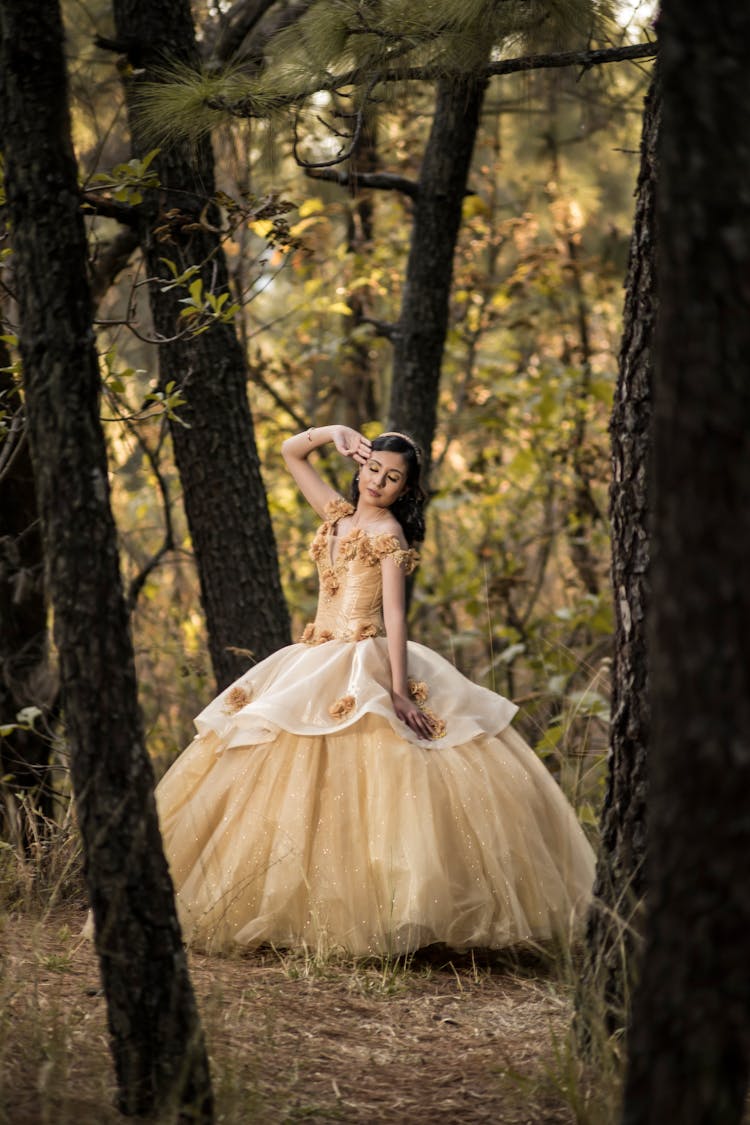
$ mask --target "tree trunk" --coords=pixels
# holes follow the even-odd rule
[[[4,143],[7,201],[13,238],[29,436],[55,622],[78,820],[84,846],[85,872],[96,925],[96,943],[106,995],[121,1109],[129,1114],[182,1105],[198,1122],[211,1120],[211,1094],[208,1065],[156,818],[152,772],[139,720],[132,646],[121,584],[115,528],[109,505],[106,449],[99,421],[99,372],[92,331],[86,245],[70,131],[61,17],[56,2],[30,6],[23,0],[0,0],[0,128]]]
[[[449,315],[449,301],[453,272],[453,262],[470,166],[487,80],[458,81],[445,79],[438,83],[434,119],[421,167],[401,313],[394,335],[394,360],[388,428],[410,433],[425,450],[425,477],[429,470],[430,451],[436,428],[438,390]]]
[[[0,725],[14,724],[18,711],[27,706],[37,706],[42,713],[40,727],[48,720],[57,692],[57,676],[50,663],[47,624],[47,607],[41,533],[27,436],[22,428],[17,433],[7,436],[0,449],[9,454],[0,479]],[[49,741],[35,723],[31,730],[13,730],[7,737],[0,737],[0,774],[4,800],[0,800],[0,838],[27,838],[25,816],[19,824],[15,795],[28,796],[26,816],[33,816],[36,809],[45,817],[51,816],[53,809],[53,790],[49,766],[50,748]],[[0,371],[0,391],[12,392],[14,381],[12,375]],[[0,340],[0,366],[8,367],[11,358],[4,343]]]
[[[341,345],[339,369],[344,423],[358,430],[365,420],[375,419],[379,414],[372,344],[369,335],[361,332],[362,318],[370,314],[370,296],[367,290],[357,286],[346,299],[352,315],[343,319],[344,338]],[[347,216],[347,251],[362,256],[364,268],[371,254],[374,236],[374,190],[358,183],[358,176],[372,174],[378,170],[378,116],[375,107],[367,107],[358,143],[350,161],[350,201]]]
[[[183,386],[187,404],[178,411],[190,428],[173,422],[171,433],[198,570],[213,667],[220,689],[247,669],[247,657],[232,649],[250,650],[257,661],[290,641],[290,622],[280,583],[275,542],[262,479],[247,396],[246,360],[233,325],[220,323],[205,333],[158,346],[161,388],[173,380]],[[200,265],[205,290],[220,294],[228,291],[227,263],[217,234],[208,225],[218,226],[218,210],[206,202],[215,192],[213,154],[207,139],[192,149],[185,141],[163,149],[152,164],[160,179],[160,190],[148,192],[138,210],[140,240],[149,277],[172,280],[163,258],[170,258],[181,272],[193,265]],[[126,82],[133,149],[141,157],[149,149],[132,102],[140,80],[154,80],[154,72],[166,59],[199,65],[189,0],[114,0],[117,33],[138,75]],[[148,288],[154,327],[165,338],[173,337],[186,323],[180,318],[182,290],[161,291],[153,282]],[[170,237],[160,241],[153,229],[167,222]]]
[[[750,1060],[750,885],[746,876],[750,851],[750,585],[747,572],[750,535],[750,192],[750,7],[741,0],[715,6],[692,0],[663,0],[659,25],[663,118],[659,153],[658,234],[659,307],[653,408],[651,608],[648,635],[652,717],[647,875],[648,908],[642,969],[634,1000],[624,1112],[626,1125],[672,1121],[685,1125],[735,1125],[742,1117]]]
[[[646,770],[650,720],[647,687],[646,621],[648,604],[649,506],[646,471],[649,458],[654,325],[656,308],[655,263],[655,206],[657,145],[660,123],[660,95],[656,70],[645,104],[636,208],[625,297],[623,339],[610,428],[612,447],[612,479],[610,490],[612,569],[616,630],[613,670],[609,773],[601,824],[601,848],[598,860],[594,900],[588,919],[583,985],[578,994],[578,1017],[585,1044],[591,1031],[589,1022],[603,1012],[609,1033],[625,1026],[640,922],[639,909],[644,892]]]

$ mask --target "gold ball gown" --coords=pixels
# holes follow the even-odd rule
[[[585,910],[593,883],[594,855],[562,791],[532,750],[509,725],[517,707],[504,698],[469,681],[447,661],[419,643],[407,643],[411,698],[433,718],[434,739],[425,742],[396,717],[390,695],[390,666],[383,622],[381,560],[390,555],[407,573],[417,564],[416,552],[402,549],[393,535],[371,535],[360,529],[337,535],[338,520],[354,510],[342,499],[330,504],[310,549],[319,571],[320,595],[316,618],[300,641],[261,661],[211,702],[196,718],[197,736],[156,787],[159,817],[185,941],[215,952],[261,944],[343,951],[356,955],[401,953],[439,942],[455,949],[492,948],[569,931]]]

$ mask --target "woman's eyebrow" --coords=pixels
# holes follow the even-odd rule
[[[375,457],[370,456],[368,463],[377,465],[380,469],[384,467],[380,461]],[[395,473],[400,476],[404,475],[402,471],[397,469],[394,467],[385,471],[391,473]]]

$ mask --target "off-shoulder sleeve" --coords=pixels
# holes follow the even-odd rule
[[[372,550],[377,559],[381,560],[387,557],[391,557],[398,567],[404,570],[407,575],[415,570],[419,561],[419,553],[413,548],[403,549],[395,535],[384,533],[372,539]]]

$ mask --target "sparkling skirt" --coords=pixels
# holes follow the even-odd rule
[[[445,724],[445,734],[433,743],[420,740],[397,719],[390,703],[386,641],[376,638],[357,643],[329,642],[316,648],[292,645],[262,662],[213,701],[196,720],[199,734],[156,787],[159,816],[185,940],[208,951],[271,944],[361,955],[408,952],[439,941],[454,949],[491,948],[568,933],[580,922],[590,897],[595,856],[557,783],[522,738],[507,724],[516,708],[501,697],[473,684],[433,651],[410,642],[408,660],[433,713]]]

